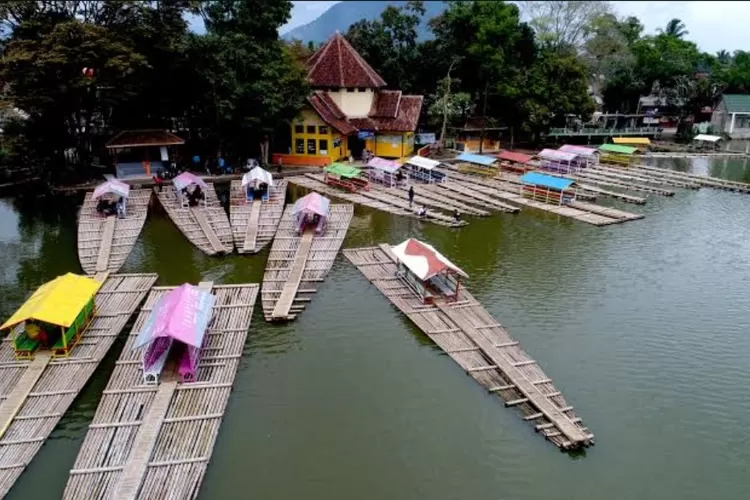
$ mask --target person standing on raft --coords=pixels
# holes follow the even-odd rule
[[[410,186],[408,193],[409,204],[409,208],[411,208],[413,203],[414,195],[414,191],[413,186]]]

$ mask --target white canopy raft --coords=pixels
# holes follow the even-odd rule
[[[233,241],[232,230],[226,212],[220,203],[213,184],[208,184],[199,177],[189,172],[184,172],[173,179],[173,186],[166,186],[158,195],[159,200],[169,216],[189,241],[208,255],[217,255],[231,253],[233,249]]]
[[[468,278],[467,274],[429,244],[411,238],[390,249],[398,260],[398,269],[397,276],[403,279],[412,290],[422,299],[423,303],[432,304],[435,297],[441,297],[447,300],[456,300],[459,294],[460,278]]]
[[[85,273],[91,275],[101,271],[117,272],[124,263],[131,251],[144,225],[152,192],[148,189],[131,190],[129,185],[116,179],[111,179],[96,187],[94,191],[86,195],[78,216],[78,254],[80,263]]]
[[[286,193],[287,180],[274,180],[271,173],[259,167],[255,167],[244,175],[241,181],[232,181],[230,191],[230,221],[234,241],[239,253],[256,253],[262,250],[273,238],[276,233],[283,211]]]
[[[414,156],[409,158],[404,165],[404,169],[408,176],[412,179],[429,184],[434,183],[444,182],[446,178],[446,175],[434,169],[439,166],[441,162],[420,156]]]

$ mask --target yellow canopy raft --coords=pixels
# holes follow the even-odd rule
[[[29,299],[1,326],[0,330],[9,330],[13,343],[16,359],[32,359],[35,351],[43,346],[50,347],[53,357],[63,356],[67,357],[87,326],[95,312],[94,298],[101,285],[97,280],[68,273],[40,286]],[[47,345],[52,338],[58,338],[53,345]],[[60,332],[59,339],[55,334],[58,327]]]

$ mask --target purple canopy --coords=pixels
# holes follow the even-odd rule
[[[173,179],[173,183],[177,191],[180,191],[185,188],[191,185],[197,185],[204,189],[207,189],[207,184],[199,177],[189,172],[183,172],[177,176]]]
[[[127,184],[118,180],[112,179],[96,187],[92,196],[94,200],[98,199],[105,195],[110,193],[127,198],[129,194],[130,186]]]
[[[390,173],[396,172],[402,165],[394,161],[388,160],[378,157],[373,157],[367,164],[368,167],[376,168]]]
[[[313,218],[316,214],[318,218],[315,229],[316,233],[320,234],[325,230],[330,204],[330,200],[322,196],[316,192],[313,192],[297,200],[292,209],[292,215],[295,219],[297,232],[301,232],[306,225],[309,218]]]
[[[188,284],[183,284],[169,292],[158,300],[151,311],[134,344],[135,349],[148,345],[148,349],[143,358],[143,366],[144,372],[150,370],[159,360],[163,361],[166,355],[165,351],[170,349],[174,340],[186,344],[186,353],[182,358],[180,364],[180,373],[184,375],[183,370],[193,374],[197,364],[198,354],[202,345],[205,332],[211,319],[212,309],[216,299],[214,295]]]

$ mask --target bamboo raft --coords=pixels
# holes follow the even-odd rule
[[[79,261],[84,272],[89,275],[93,275],[98,272],[108,271],[113,273],[118,271],[124,263],[134,246],[145,222],[152,191],[147,189],[130,190],[127,201],[125,218],[118,218],[117,216],[103,217],[96,210],[97,202],[92,199],[92,192],[87,193],[78,216],[78,236],[77,240]]]
[[[207,206],[200,205],[196,207],[185,207],[181,206],[175,190],[173,186],[164,186],[162,192],[158,193],[158,198],[172,220],[191,243],[208,255],[217,255],[231,253],[233,249],[233,241],[232,230],[226,213],[219,201],[213,185],[209,183],[208,188],[204,190]]]
[[[466,289],[461,288],[456,302],[446,302],[439,298],[434,305],[425,305],[397,274],[396,260],[388,245],[344,250],[344,255],[400,310],[405,314],[432,340],[470,375],[490,392],[499,395],[505,402],[505,406],[519,408],[524,420],[533,422],[537,432],[562,449],[574,449],[594,444],[593,436],[540,367]]]
[[[331,204],[325,234],[317,235],[307,232],[300,236],[296,231],[292,211],[292,206],[288,206],[284,212],[266,264],[261,291],[262,308],[266,320],[292,320],[304,310],[306,303],[311,301],[310,295],[316,292],[316,284],[323,282],[335,259],[341,246],[353,216],[353,206],[349,204]]]
[[[506,191],[507,187],[503,187],[497,180],[477,177],[460,174],[456,174],[452,184],[465,192],[478,191],[492,198],[498,198],[504,201],[534,208],[598,226],[603,226],[645,218],[643,214],[636,214],[612,208],[581,201],[577,201],[566,205],[554,205],[527,198],[520,194],[520,189],[513,191]]]
[[[663,196],[674,196],[675,192],[667,189],[645,185],[645,184],[632,183],[622,180],[614,178],[588,170],[580,170],[570,177],[579,182],[583,182],[597,186],[608,187]]]
[[[428,209],[424,218],[419,217],[416,212],[417,204],[411,209],[408,208],[408,200],[405,198],[396,205],[392,203],[394,197],[389,197],[387,201],[378,196],[366,196],[361,193],[352,193],[333,188],[322,182],[322,178],[311,177],[305,176],[293,176],[288,179],[290,183],[308,189],[345,201],[396,215],[407,217],[449,227],[454,227],[468,224],[464,220],[457,224],[453,222],[453,219],[440,212]]]
[[[735,181],[731,181],[714,177],[708,177],[699,175],[643,165],[631,167],[638,172],[642,172],[643,174],[662,179],[670,179],[682,180],[695,183],[706,187],[743,193],[746,194],[750,193],[750,184]]]
[[[457,210],[465,214],[482,217],[490,215],[490,212],[458,202],[452,199],[441,197],[423,189],[419,186],[415,186],[414,195],[414,202],[417,206],[423,205],[427,208],[433,208],[450,212]],[[383,193],[389,196],[401,199],[407,196],[408,188],[388,187],[375,183],[370,183],[371,192],[378,193]]]
[[[68,358],[51,359],[48,353],[39,350],[31,361],[16,361],[11,339],[7,336],[0,345],[0,391],[3,401],[0,407],[0,497],[4,497],[44,443],[113,344],[118,335],[157,279],[156,274],[134,274],[110,275],[106,272],[96,274],[95,279],[104,281],[95,298],[96,310],[93,318]]]
[[[240,181],[232,181],[230,191],[230,223],[233,231],[234,241],[239,253],[258,253],[273,239],[279,224],[283,211],[287,184],[287,180],[275,180],[273,186],[269,187],[269,199],[266,203],[258,199],[248,203]]]
[[[156,301],[173,287],[154,287],[138,317],[106,388],[70,474],[63,498],[68,499],[92,498],[143,499],[193,499],[197,496],[212,453],[243,351],[258,290],[258,284],[213,286],[209,283],[200,283],[201,288],[209,288],[216,297],[212,319],[206,332],[194,383],[176,382],[173,374],[163,373],[159,385],[143,385],[141,352],[132,350],[133,343]]]
[[[658,177],[646,174],[636,170],[632,170],[628,167],[620,167],[599,165],[588,167],[589,170],[597,175],[631,182],[633,181],[647,184],[665,186],[670,186],[687,189],[700,189],[700,185],[689,180],[675,180],[668,178],[662,179]]]

